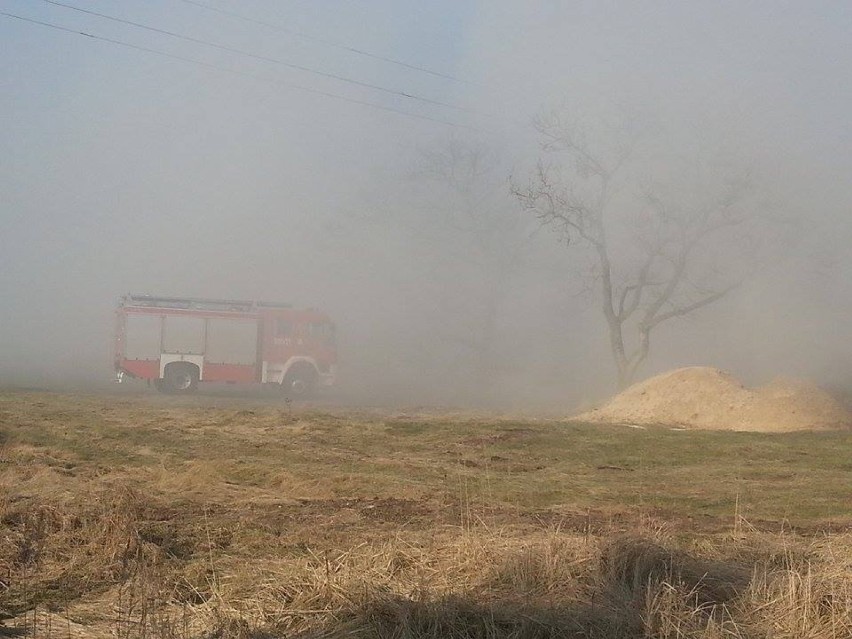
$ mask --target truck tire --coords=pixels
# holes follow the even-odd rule
[[[300,363],[295,365],[287,372],[282,383],[282,390],[288,398],[297,399],[305,399],[311,397],[314,393],[316,389],[318,378],[317,372],[311,364],[305,363]]]
[[[171,394],[189,394],[195,392],[197,389],[199,379],[198,369],[195,365],[174,363],[167,365],[164,372],[164,376],[159,385],[158,389]]]

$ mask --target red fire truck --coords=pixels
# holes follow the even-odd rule
[[[285,304],[266,302],[128,295],[121,298],[117,309],[114,365],[119,383],[126,377],[146,379],[165,393],[192,393],[200,382],[258,383],[280,385],[290,397],[308,396],[317,386],[334,384],[336,371],[335,327],[327,315],[315,309],[295,309]]]

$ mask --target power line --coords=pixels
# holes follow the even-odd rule
[[[410,99],[433,105],[440,106],[466,112],[473,112],[473,110],[404,91],[400,91],[335,74],[320,71],[315,69],[221,44],[200,39],[159,28],[97,12],[54,0],[40,0],[45,3],[142,29],[182,40],[215,48],[221,50],[280,65],[316,75]]]
[[[471,84],[469,81],[423,67],[361,49],[285,27],[279,24],[272,23],[202,3],[195,0],[180,0],[183,2],[197,7],[268,28],[274,30],[289,34],[295,37],[307,40],[363,56],[379,60],[402,67],[464,84]]]
[[[215,70],[229,73],[250,78],[257,81],[271,83],[314,94],[368,107],[398,114],[403,116],[427,121],[453,127],[479,131],[476,127],[428,116],[417,114],[375,103],[346,97],[341,95],[297,84],[279,80],[273,80],[235,69],[223,67],[195,59],[177,55],[142,46],[93,34],[83,31],[29,18],[6,12],[0,10],[0,15],[26,22],[77,35],[140,51],[145,52]]]

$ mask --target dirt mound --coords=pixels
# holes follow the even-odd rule
[[[852,414],[827,393],[812,384],[796,380],[777,380],[765,386],[752,389],[746,387],[730,374],[717,369],[704,367],[680,368],[633,385],[602,407],[580,415],[576,419],[598,423],[657,424],[696,429],[706,429],[775,432],[818,429],[849,428],[852,424]]]

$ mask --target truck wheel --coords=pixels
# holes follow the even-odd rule
[[[197,367],[189,365],[172,365],[165,366],[164,377],[159,387],[165,392],[173,394],[188,394],[196,391],[198,383],[198,374]]]
[[[285,376],[282,385],[282,389],[287,396],[294,399],[303,399],[312,396],[316,388],[317,382],[317,374],[311,365],[303,365],[301,366],[294,366]]]

